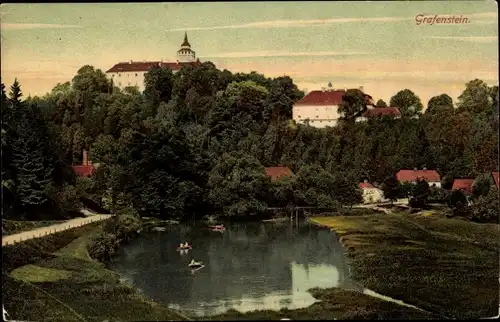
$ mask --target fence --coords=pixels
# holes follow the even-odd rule
[[[64,224],[59,224],[55,226],[40,227],[33,231],[23,232],[17,234],[4,236],[2,238],[2,246],[11,245],[24,241],[32,239],[44,237],[58,232],[83,226],[89,224],[93,222],[99,221],[113,217],[111,216],[105,216],[101,215],[95,217],[73,223],[72,222],[68,222]]]

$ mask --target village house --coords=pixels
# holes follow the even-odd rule
[[[460,190],[461,191],[466,195],[471,195],[472,193],[472,188],[474,181],[474,179],[455,179],[453,182],[452,191],[456,190]]]
[[[196,53],[191,48],[191,46],[188,40],[187,33],[185,33],[185,37],[180,49],[177,52],[177,60],[174,62],[152,61],[146,61],[136,62],[138,61],[121,62],[116,64],[106,72],[107,77],[113,80],[114,85],[122,89],[129,86],[133,86],[138,87],[139,91],[143,91],[145,87],[144,81],[145,75],[151,67],[162,67],[169,68],[173,73],[177,73],[181,69],[183,65],[190,64],[194,66],[202,65],[199,59],[196,59]]]
[[[493,179],[493,185],[496,186],[497,189],[500,189],[499,180],[500,179],[499,176],[500,172],[491,172],[491,175]]]
[[[77,176],[82,177],[90,177],[94,172],[96,168],[88,158],[87,152],[84,148],[83,153],[82,164],[80,165],[73,165],[72,167]]]
[[[266,174],[267,176],[271,178],[272,181],[277,180],[282,177],[290,176],[293,174],[290,168],[286,167],[267,167],[265,168]]]
[[[359,184],[359,186],[363,193],[363,203],[366,204],[382,202],[383,198],[384,200],[384,195],[382,190],[376,187],[369,183],[368,183],[366,179],[365,181]]]
[[[343,116],[338,111],[339,106],[342,104],[344,95],[348,89],[333,89],[330,82],[328,89],[324,88],[321,90],[315,90],[308,93],[300,100],[295,103],[292,110],[292,116],[294,121],[298,124],[308,124],[317,128],[321,128],[329,126],[332,127],[336,126],[339,120]],[[365,93],[362,86],[358,89],[350,89],[357,91],[363,95],[365,99],[365,105],[367,109],[361,116],[356,119],[357,122],[364,121],[371,117],[381,116],[385,115],[395,117],[400,117],[400,113],[398,109],[394,107],[382,108],[375,108],[372,96]]]
[[[399,171],[396,175],[397,180],[401,183],[410,183],[415,184],[419,180],[425,180],[429,185],[431,187],[441,188],[441,178],[439,174],[438,174],[436,170],[429,170],[424,167],[421,171],[415,168],[412,170],[408,170],[404,169]]]

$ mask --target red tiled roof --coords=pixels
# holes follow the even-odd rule
[[[183,65],[192,64],[190,65],[197,66],[201,65],[201,62],[198,60],[194,62],[163,62],[159,61],[141,62],[126,62],[115,64],[113,67],[106,71],[106,73],[117,72],[147,72],[152,67],[165,67],[176,71],[180,70]]]
[[[414,182],[418,180],[416,179],[422,179],[428,182],[440,182],[441,180],[440,175],[434,170],[400,170],[396,175],[398,181],[405,182]]]
[[[395,116],[393,117],[401,116],[400,110],[394,107],[386,107],[384,108],[377,108],[369,109],[361,115],[364,117],[389,116]]]
[[[87,177],[92,175],[95,170],[95,167],[92,165],[76,165],[72,166],[73,169],[76,174],[81,177]]]
[[[495,185],[500,188],[499,183],[499,175],[500,173],[498,172],[492,172],[492,174],[494,181]]]
[[[361,189],[366,188],[375,188],[372,184],[363,182],[364,183],[360,183],[359,185]]]
[[[470,194],[472,193],[472,187],[474,180],[475,179],[455,179],[453,183],[452,190],[463,190],[465,193]]]
[[[341,105],[343,97],[346,92],[345,90],[324,90],[326,91],[319,90],[310,92],[300,100],[295,103],[295,105],[313,105],[317,106],[336,105]],[[370,104],[371,96],[362,92],[362,91],[358,89],[353,89],[358,91],[364,95],[368,105],[369,102]]]
[[[266,172],[266,175],[270,177],[271,177],[272,180],[275,180],[283,176],[289,176],[293,174],[290,168],[286,167],[267,167],[265,168]]]

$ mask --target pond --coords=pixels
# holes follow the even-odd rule
[[[142,291],[147,296],[172,308],[192,316],[205,316],[223,313],[231,309],[243,312],[268,309],[277,310],[284,308],[292,309],[306,307],[314,303],[315,299],[306,290],[315,287],[325,288],[330,287],[358,288],[354,282],[349,279],[349,272],[338,237],[331,231],[306,222],[296,223],[237,223],[228,225],[224,232],[209,231],[205,226],[184,224],[172,226],[163,231],[144,234],[119,250],[111,263],[111,268]],[[187,266],[192,259],[202,262],[206,266],[194,272]],[[180,242],[189,242],[194,248],[187,253],[176,251]]]

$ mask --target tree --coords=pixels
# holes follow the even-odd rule
[[[144,81],[145,83],[145,87],[144,94],[147,100],[149,100],[154,106],[158,106],[162,102],[168,103],[172,96],[173,84],[173,75],[172,71],[168,68],[164,67],[152,67],[145,75]]]
[[[393,96],[390,100],[390,106],[397,107],[400,111],[403,117],[412,117],[420,115],[423,108],[423,106],[420,99],[415,93],[408,89],[400,91]]]
[[[380,108],[382,108],[387,107],[387,103],[384,100],[380,99],[379,99],[376,104],[375,107]]]
[[[474,203],[471,208],[471,218],[473,221],[482,222],[499,223],[499,219],[498,210],[500,206],[498,188],[492,188],[487,194],[478,198]]]
[[[366,110],[366,106],[365,99],[362,93],[358,90],[353,89],[349,89],[343,96],[342,101],[338,108],[338,113],[342,115],[345,120],[352,120]]]
[[[460,190],[453,190],[450,196],[450,198],[449,203],[452,208],[460,208],[459,204],[460,202],[462,206],[466,206],[467,204],[467,199],[464,193]]]
[[[488,85],[481,80],[475,79],[470,81],[466,84],[466,88],[458,98],[457,108],[461,111],[467,111],[474,114],[481,113],[487,111],[491,109],[494,103],[494,99],[495,95],[492,95],[492,90],[488,86]],[[496,109],[496,106],[493,108]]]
[[[443,178],[441,182],[441,186],[442,188],[447,190],[451,190],[455,178],[452,172],[448,172]]]
[[[44,159],[44,144],[47,137],[45,133],[44,124],[36,120],[41,120],[40,113],[34,106],[25,106],[20,114],[21,118],[16,123],[16,131],[17,135],[12,143],[12,164],[15,169],[15,178],[16,192],[25,211],[30,212],[34,210],[45,203],[48,199],[45,190],[50,182],[53,168],[47,166]]]
[[[479,198],[481,196],[485,196],[489,193],[492,182],[489,174],[485,174],[478,176],[474,181],[474,182],[472,186],[472,193],[475,198]]]
[[[432,97],[429,101],[425,113],[434,113],[434,114],[444,110],[453,110],[453,101],[451,97],[449,95],[445,94],[440,94],[442,95]]]
[[[9,100],[12,105],[12,106],[14,109],[18,108],[21,103],[21,97],[23,96],[20,85],[16,78],[14,82],[11,86],[10,92],[9,95]]]
[[[399,194],[400,196],[401,190],[401,186],[395,175],[391,175],[385,179],[383,185],[382,184],[382,189],[384,193],[384,196],[390,200],[391,204],[398,199]]]
[[[109,82],[102,70],[98,69],[94,69],[94,66],[86,65],[78,70],[77,74],[72,80],[72,85],[73,89],[87,94],[86,98],[87,97],[94,97],[100,93],[108,93],[109,89]]]
[[[238,153],[223,154],[210,173],[208,182],[209,192],[208,197],[213,206],[218,210],[222,210],[225,215],[232,216],[245,216],[263,213],[267,207],[265,200],[270,187],[270,180],[265,173],[265,169],[255,158],[238,155]]]
[[[425,180],[417,180],[412,192],[412,195],[409,201],[410,201],[410,206],[414,208],[423,208],[426,206],[428,198],[430,194],[430,188],[428,184]]]

